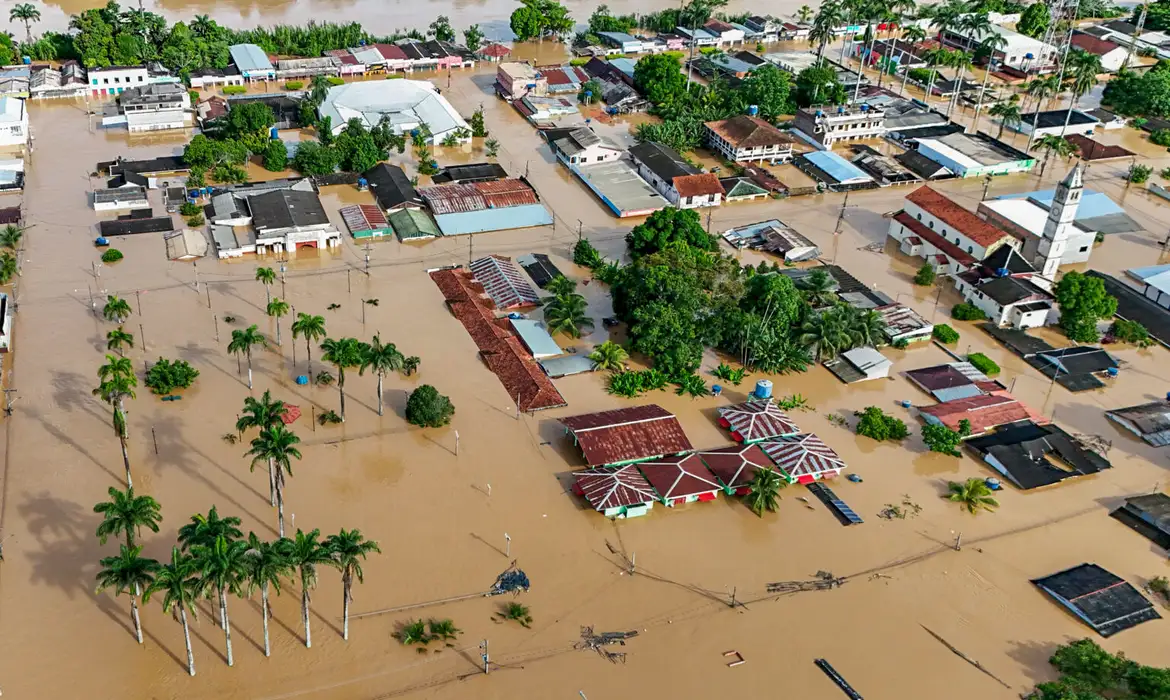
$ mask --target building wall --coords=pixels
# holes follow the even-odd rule
[[[905,201],[904,210],[916,219],[939,234],[947,240],[953,242],[961,249],[971,255],[977,260],[982,260],[1001,246],[1016,240],[1007,234],[997,242],[985,247],[976,243],[944,222],[910,201]]]
[[[1049,314],[1047,309],[1043,310],[1024,312],[1020,307],[1028,302],[1022,302],[1015,304],[1001,305],[961,279],[956,279],[956,288],[966,301],[979,308],[998,326],[1010,326],[1016,329],[1025,329],[1046,326]]]
[[[1013,327],[1017,329],[1023,329],[1040,327],[1047,325],[1049,316],[1049,309],[1031,311],[1025,312],[1021,310],[1020,305],[1009,306],[1007,322]]]
[[[674,198],[672,201],[679,209],[690,209],[706,207],[714,207],[722,204],[722,194],[700,195],[684,198],[679,197],[677,192],[672,186],[671,190],[674,194]]]
[[[915,235],[896,220],[892,220],[887,236],[899,242],[901,252],[909,256],[921,258],[925,260],[942,252],[925,240],[921,245],[913,246],[905,240]],[[960,264],[948,256],[949,264],[941,266],[932,262],[937,274],[944,275],[956,274],[964,269]]]
[[[1160,306],[1170,309],[1170,294],[1161,291],[1155,287],[1150,285],[1146,285],[1143,291],[1143,295]]]
[[[88,76],[91,93],[95,96],[120,94],[127,88],[146,85],[150,82],[148,72],[145,67],[133,67],[120,70],[97,71],[90,69]]]
[[[595,144],[577,154],[567,157],[567,163],[575,165],[583,165],[614,161],[620,159],[623,152]],[[558,152],[558,156],[562,161],[566,160],[564,156]]]
[[[672,184],[663,180],[653,171],[638,159],[631,154],[631,162],[640,176],[673,205],[677,206],[678,202],[678,193],[674,189]]]
[[[711,129],[706,128],[706,136],[708,145],[729,160],[746,162],[772,160],[789,160],[792,156],[792,145],[788,144],[751,148],[737,148]]]
[[[27,141],[29,133],[29,124],[26,112],[24,116],[20,121],[0,123],[0,145],[7,146],[17,146],[24,145]]]

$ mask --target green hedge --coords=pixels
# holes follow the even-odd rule
[[[935,326],[932,333],[932,337],[936,340],[942,343],[954,343],[958,341],[960,337],[959,333],[950,326],[946,324],[940,324]]]
[[[240,85],[227,85],[222,88],[223,95],[236,95],[245,94],[247,91],[247,87]]]
[[[288,81],[284,86],[286,90],[295,91],[301,90],[304,86],[303,81]]]
[[[123,253],[117,249],[109,248],[102,253],[101,260],[105,263],[111,263],[119,261],[123,259]]]
[[[986,315],[981,309],[974,305],[969,303],[963,302],[954,305],[950,313],[954,319],[962,321],[975,321],[988,319]]]
[[[345,81],[342,78],[334,76],[327,76],[326,79],[330,84],[336,86],[344,84]]]
[[[983,373],[988,376],[994,376],[1000,373],[1000,367],[991,359],[982,353],[975,352],[968,355],[967,360],[970,364]]]

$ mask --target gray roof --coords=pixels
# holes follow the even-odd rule
[[[253,72],[274,71],[273,66],[264,51],[258,46],[254,44],[238,44],[228,47],[233,62],[242,73]]]
[[[329,224],[328,218],[316,193],[291,190],[277,190],[250,197],[249,202],[253,220],[253,226],[258,233],[266,230]]]
[[[664,181],[670,183],[676,177],[698,174],[698,170],[686,163],[676,151],[660,143],[647,141],[637,145],[628,150],[630,155],[642,163]]]
[[[1170,401],[1161,400],[1145,404],[1118,409],[1106,412],[1107,417],[1119,422],[1136,432],[1148,443],[1155,446],[1161,446],[1170,445]]]
[[[1049,296],[1046,292],[1027,279],[1007,276],[993,279],[979,285],[978,290],[999,304],[1007,306],[1016,303],[1037,295],[1045,297]]]

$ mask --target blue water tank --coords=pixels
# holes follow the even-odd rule
[[[870,108],[870,105],[866,104],[862,104],[860,108],[862,112],[868,112]]]
[[[712,394],[716,396],[720,395],[722,391],[722,386],[717,384],[712,386]]]
[[[816,117],[822,117],[823,115],[823,111],[819,109],[815,112]]]
[[[279,140],[278,132],[278,128],[274,126],[270,128],[270,139],[275,140]]]
[[[1031,60],[1035,58],[1034,54],[1030,53],[1026,53],[1025,56],[1026,59]]]
[[[22,56],[22,63],[25,65],[30,65],[32,61],[31,57],[26,55],[27,56]]]
[[[904,408],[908,409],[912,407],[912,402],[909,400],[900,400],[900,405]]]
[[[995,276],[1001,278],[1006,277],[1010,275],[1010,271],[1006,268],[997,268],[995,271]]]
[[[308,376],[304,375],[298,375],[295,381],[297,385],[307,385],[309,381]]]
[[[364,190],[368,189],[368,181],[363,177],[358,178],[358,186],[359,190]]]
[[[764,379],[757,381],[754,396],[760,399],[767,399],[772,397],[773,383],[769,380]]]
[[[759,108],[758,105],[748,105],[748,115],[753,116],[758,116],[759,112]]]
[[[1114,378],[1118,376],[1119,370],[1117,367],[1109,367],[1107,371],[1108,376]]]
[[[837,109],[837,113],[840,114],[844,114],[845,110],[846,109],[842,106],[838,106]]]

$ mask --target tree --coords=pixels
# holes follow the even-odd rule
[[[424,384],[415,389],[409,396],[405,411],[405,416],[408,423],[421,427],[441,427],[448,424],[456,411],[449,398],[441,394],[432,385]]]
[[[1097,324],[1100,320],[1112,317],[1117,311],[1117,299],[1107,293],[1103,282],[1100,278],[1088,276],[1076,271],[1070,271],[1063,276],[1054,288],[1054,294],[1060,307],[1060,326],[1069,338],[1077,342],[1095,342],[1097,338]]]
[[[770,122],[777,120],[780,116],[793,113],[794,107],[790,93],[791,86],[788,75],[773,65],[765,64],[750,73],[740,86],[738,92],[748,104],[757,105],[761,117]]]
[[[136,537],[144,527],[157,534],[161,520],[161,507],[155,499],[149,496],[135,496],[132,486],[123,491],[111,486],[108,490],[110,500],[94,504],[93,511],[103,517],[95,533],[99,539],[100,544],[104,545],[110,535],[125,536],[127,547],[134,547]]]
[[[542,35],[542,17],[538,11],[530,7],[525,6],[517,9],[510,15],[510,27],[518,42],[523,42],[538,38]]]
[[[269,591],[274,589],[279,596],[283,578],[292,574],[293,568],[289,555],[291,542],[285,538],[274,542],[261,541],[253,532],[249,532],[245,556],[246,568],[245,579],[247,584],[249,596],[257,589],[261,591],[264,638],[264,652],[266,657],[270,656],[269,620],[271,616],[269,601]]]
[[[142,602],[147,603],[155,593],[163,593],[162,605],[164,612],[172,612],[176,610],[183,626],[189,675],[195,676],[195,666],[188,622],[188,612],[198,619],[197,597],[200,597],[200,580],[196,563],[192,556],[182,553],[178,547],[173,547],[171,563],[159,565],[155,573],[155,578],[145,590]]]
[[[490,158],[494,158],[498,156],[499,148],[499,143],[495,138],[490,138],[484,141],[485,155]]]
[[[958,446],[965,435],[962,431],[955,431],[942,424],[926,424],[922,430],[923,441],[930,451],[941,453],[956,457],[960,457]]]
[[[626,237],[627,246],[633,256],[647,255],[658,252],[672,243],[679,242],[691,247],[706,251],[715,250],[717,246],[716,240],[703,229],[698,213],[692,209],[681,209],[669,207],[654,212],[642,223],[630,230]]]
[[[377,376],[378,415],[383,416],[383,381],[386,373],[401,371],[404,366],[405,357],[396,347],[393,343],[382,344],[379,334],[374,334],[371,344],[362,346],[364,351],[359,368],[359,374],[363,374],[367,368],[372,369]]]
[[[799,22],[803,24],[807,24],[814,14],[811,8],[806,4],[800,7],[797,11],[796,16]]]
[[[1100,56],[1081,49],[1075,49],[1068,52],[1066,59],[1066,75],[1069,79],[1069,85],[1071,96],[1065,120],[1065,131],[1067,131],[1072,112],[1080,98],[1089,93],[1098,83],[1098,76],[1104,72]]]
[[[0,285],[5,285],[9,283],[17,271],[17,262],[15,257],[11,252],[5,251],[0,256]]]
[[[544,307],[544,319],[550,333],[562,332],[574,338],[580,338],[582,327],[593,327],[593,321],[587,315],[587,304],[585,298],[578,294],[558,295]]]
[[[193,546],[192,553],[200,572],[200,587],[203,591],[213,587],[217,593],[221,624],[225,634],[226,657],[228,666],[234,665],[232,646],[230,622],[227,606],[227,594],[241,595],[248,570],[247,546],[245,542],[220,535],[209,545],[204,544]]]
[[[801,292],[808,304],[814,307],[820,307],[832,304],[836,298],[836,290],[838,286],[835,279],[824,270],[815,268],[810,274],[803,278],[796,285]]]
[[[285,170],[288,166],[288,156],[287,147],[284,142],[278,139],[273,139],[268,142],[263,151],[263,164],[266,170],[273,172],[277,172]]]
[[[263,285],[266,295],[266,305],[271,302],[271,285],[276,281],[276,272],[270,267],[265,267],[261,266],[255,272],[255,280],[259,282]]]
[[[841,307],[833,307],[809,316],[800,327],[798,342],[811,350],[817,361],[835,358],[840,352],[853,348],[856,343],[850,331],[845,314]]]
[[[1003,132],[1006,127],[1018,125],[1022,120],[1022,112],[1016,95],[1012,95],[1011,99],[999,102],[992,106],[989,111],[990,116],[1000,119],[1000,127],[997,135],[997,139],[1002,139]]]
[[[319,540],[320,532],[317,528],[307,534],[298,528],[295,538],[288,549],[289,562],[298,570],[302,593],[302,616],[305,632],[305,646],[311,648],[311,636],[309,608],[311,590],[315,587],[318,581],[317,567],[321,565],[336,565],[328,548]]]
[[[270,106],[261,102],[247,102],[242,104],[235,105],[228,113],[224,126],[229,137],[244,141],[267,140],[270,128],[276,124],[276,118]]]
[[[199,371],[195,369],[185,360],[178,359],[172,360],[160,357],[150,368],[145,376],[143,383],[156,395],[164,395],[169,394],[176,389],[185,389],[190,387],[199,375]]]
[[[324,544],[336,566],[341,572],[343,587],[343,639],[348,640],[349,605],[352,599],[352,587],[355,580],[359,583],[364,583],[362,563],[370,553],[382,553],[377,541],[368,540],[356,529],[347,531],[343,528],[338,534],[327,537]]]
[[[1048,6],[1044,3],[1031,3],[1022,12],[1020,20],[1015,27],[1021,33],[1036,39],[1041,39],[1048,28],[1051,18]]]
[[[120,326],[118,328],[107,332],[106,336],[107,342],[107,350],[118,352],[119,356],[124,357],[123,347],[134,348],[134,336],[124,330],[124,327]]]
[[[795,102],[798,107],[810,107],[816,105],[833,105],[842,104],[847,101],[848,97],[847,93],[839,81],[835,70],[824,64],[816,64],[801,71],[797,75],[795,82],[796,93]]]
[[[0,246],[14,251],[18,248],[24,232],[18,227],[12,224],[7,224],[0,232]]]
[[[913,279],[913,283],[920,286],[929,286],[933,285],[936,276],[936,272],[933,266],[929,263],[925,263],[916,273]]]
[[[229,354],[242,355],[246,357],[248,368],[248,388],[253,389],[252,348],[257,345],[266,346],[267,340],[264,335],[258,332],[258,326],[254,324],[245,329],[236,329],[232,331],[232,338],[227,347]]]
[[[764,511],[775,512],[777,509],[780,490],[787,486],[787,482],[771,467],[757,469],[749,485],[749,493],[744,497],[750,509],[758,516],[762,517]]]
[[[827,44],[834,40],[836,28],[842,24],[846,18],[845,9],[842,2],[832,1],[822,2],[817,12],[809,33],[809,41],[817,46],[817,58],[822,60]]]
[[[681,72],[681,65],[674,55],[662,53],[642,57],[635,65],[634,74],[634,86],[653,104],[671,103],[687,90],[686,76]]]
[[[625,349],[616,343],[607,340],[594,348],[592,352],[588,355],[588,359],[592,361],[594,369],[614,371],[620,371],[628,359],[628,354]]]
[[[451,25],[448,17],[444,15],[439,15],[429,26],[427,32],[428,36],[433,36],[436,40],[441,41],[451,42],[455,40],[455,33]]]
[[[229,541],[234,541],[242,538],[242,533],[239,528],[241,522],[240,518],[233,516],[220,517],[216,506],[212,506],[207,515],[197,514],[192,515],[188,523],[178,529],[178,541],[183,551],[188,552],[193,552],[195,547],[213,545],[218,538],[223,538]]]
[[[468,121],[470,127],[472,132],[472,136],[479,138],[488,136],[484,120],[484,112],[481,104],[473,113]]]
[[[982,478],[972,477],[961,483],[952,481],[948,483],[948,500],[958,503],[971,514],[977,514],[981,510],[993,511],[999,504],[993,496],[990,488]]]
[[[334,365],[338,372],[338,384],[340,399],[340,415],[343,422],[345,418],[345,369],[360,367],[364,354],[364,345],[354,338],[346,337],[338,339],[325,338],[320,347],[323,352],[322,360]]]
[[[860,413],[860,418],[856,430],[857,434],[865,436],[875,440],[882,441],[888,440],[899,441],[907,437],[909,432],[904,422],[898,418],[885,414],[878,406],[869,406]]]
[[[272,400],[269,389],[265,391],[259,401],[251,396],[245,397],[243,409],[237,420],[235,427],[238,433],[243,434],[247,429],[256,428],[262,431],[266,429],[283,424],[283,417],[287,414],[288,410],[284,402],[278,399]],[[276,484],[273,464],[270,460],[268,464],[270,492],[270,505],[276,507],[276,496],[275,492]]]
[[[311,344],[326,337],[325,320],[323,316],[303,313],[297,313],[297,319],[291,324],[292,335],[294,340],[300,336],[304,336],[306,343],[306,351],[308,358],[308,374],[312,376]]]
[[[154,579],[154,573],[158,567],[158,562],[152,559],[140,557],[142,547],[121,545],[119,555],[100,559],[100,570],[97,574],[98,592],[110,588],[114,589],[115,595],[128,594],[131,600],[131,614],[138,644],[144,643],[137,600],[142,591],[149,588]]]
[[[340,167],[345,171],[354,172],[365,172],[373,167],[387,156],[386,152],[378,148],[371,133],[364,126],[360,118],[355,117],[349,120],[337,138],[334,148],[338,154]]]
[[[1042,162],[1040,174],[1042,178],[1048,163],[1052,155],[1056,155],[1061,158],[1066,158],[1077,152],[1077,148],[1068,140],[1060,136],[1052,134],[1044,134],[1035,143],[1035,148],[1045,151],[1045,156]]]
[[[124,404],[125,397],[135,398],[134,390],[137,386],[137,378],[134,373],[129,359],[106,354],[106,364],[101,366],[98,371],[99,385],[91,392],[112,407],[113,411],[112,417],[114,430],[118,437],[123,457],[128,488],[133,486],[127,447],[127,429]]]
[[[470,51],[475,52],[483,45],[483,41],[485,37],[478,24],[473,24],[463,31],[464,43],[465,47]]]
[[[109,295],[102,311],[103,316],[106,320],[115,322],[120,325],[124,323],[131,313],[131,307],[125,300],[113,295]]]
[[[281,334],[280,318],[289,313],[289,304],[285,301],[277,298],[268,301],[266,312],[268,316],[275,319],[276,331],[276,341],[277,345],[282,345]]]
[[[334,148],[312,141],[302,141],[298,145],[291,163],[293,169],[307,176],[318,176],[331,174],[336,171],[339,161],[339,154]],[[321,126],[318,131],[322,137],[329,132],[327,127]]]
[[[10,22],[18,21],[23,22],[26,28],[26,41],[30,44],[32,43],[31,28],[31,24],[41,19],[41,13],[35,6],[29,3],[18,3],[10,9],[9,16]]]
[[[299,461],[302,457],[301,452],[295,446],[300,443],[300,438],[282,424],[275,424],[261,430],[259,436],[252,440],[250,449],[244,455],[253,457],[250,467],[253,471],[257,462],[264,461],[269,465],[271,481],[275,494],[278,513],[278,529],[280,537],[284,537],[284,525],[283,514],[285,475],[292,476],[291,460],[295,459]]]

